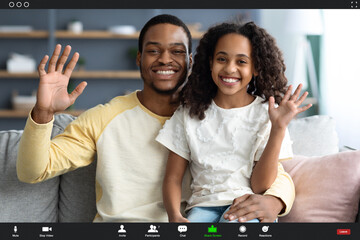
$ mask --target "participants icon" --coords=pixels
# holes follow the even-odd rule
[[[150,230],[149,228],[148,233],[158,233],[158,230],[155,228],[158,228],[154,225],[150,225]]]

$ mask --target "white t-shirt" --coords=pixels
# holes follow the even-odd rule
[[[190,170],[193,180],[191,186],[192,194],[188,202],[187,209],[197,206],[219,206],[231,204],[234,199],[248,193],[253,193],[250,187],[250,178],[253,168],[254,162],[259,160],[267,143],[270,134],[271,124],[268,114],[268,103],[262,103],[263,99],[257,96],[251,104],[240,108],[226,109],[218,107],[213,100],[209,107],[205,112],[205,119],[200,120],[196,117],[191,118],[189,114],[189,109],[181,107],[175,112],[171,119],[167,121],[157,137],[156,140],[175,153],[189,161]],[[288,131],[286,131],[280,153],[279,159],[291,158],[293,156],[290,137]]]

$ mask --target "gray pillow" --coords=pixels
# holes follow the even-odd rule
[[[294,155],[311,156],[321,156],[338,153],[339,151],[339,139],[336,131],[336,127],[335,120],[329,116],[320,115],[313,116],[302,118],[292,120],[289,125],[289,131],[291,139],[293,142],[293,149]]]
[[[18,145],[23,131],[13,130],[8,131],[0,131],[0,213],[0,222],[57,222],[58,218],[58,199],[59,179],[58,177],[36,184],[31,184],[20,182],[17,177],[16,168],[16,164]]]
[[[60,176],[59,208],[59,222],[92,222],[95,217],[96,213],[95,179],[96,161],[90,165],[65,174]],[[55,116],[53,132],[53,136],[64,131],[65,127],[75,118],[73,116],[65,114],[60,114]]]
[[[93,163],[86,167],[80,168],[74,171],[65,174],[60,176],[59,210],[59,222],[91,222],[95,219],[96,211],[95,180],[96,164],[95,160]]]

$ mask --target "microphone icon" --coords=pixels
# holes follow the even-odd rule
[[[14,226],[14,233],[17,233],[17,226]]]

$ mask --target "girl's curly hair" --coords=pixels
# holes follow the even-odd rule
[[[194,58],[194,63],[191,74],[188,79],[188,81],[180,93],[180,102],[182,106],[190,108],[190,117],[196,116],[201,120],[205,118],[204,112],[208,109],[212,99],[216,96],[217,91],[217,87],[212,79],[210,67],[210,59],[213,59],[214,53],[218,41],[223,35],[234,33],[242,35],[250,40],[252,47],[252,56],[255,70],[259,75],[253,77],[248,86],[247,93],[265,98],[264,102],[268,101],[270,96],[274,96],[275,102],[279,104],[286,90],[287,80],[284,73],[286,69],[281,51],[277,46],[274,38],[264,29],[259,27],[252,21],[242,25],[234,23],[223,23],[210,28],[203,36],[196,50],[196,54]]]

